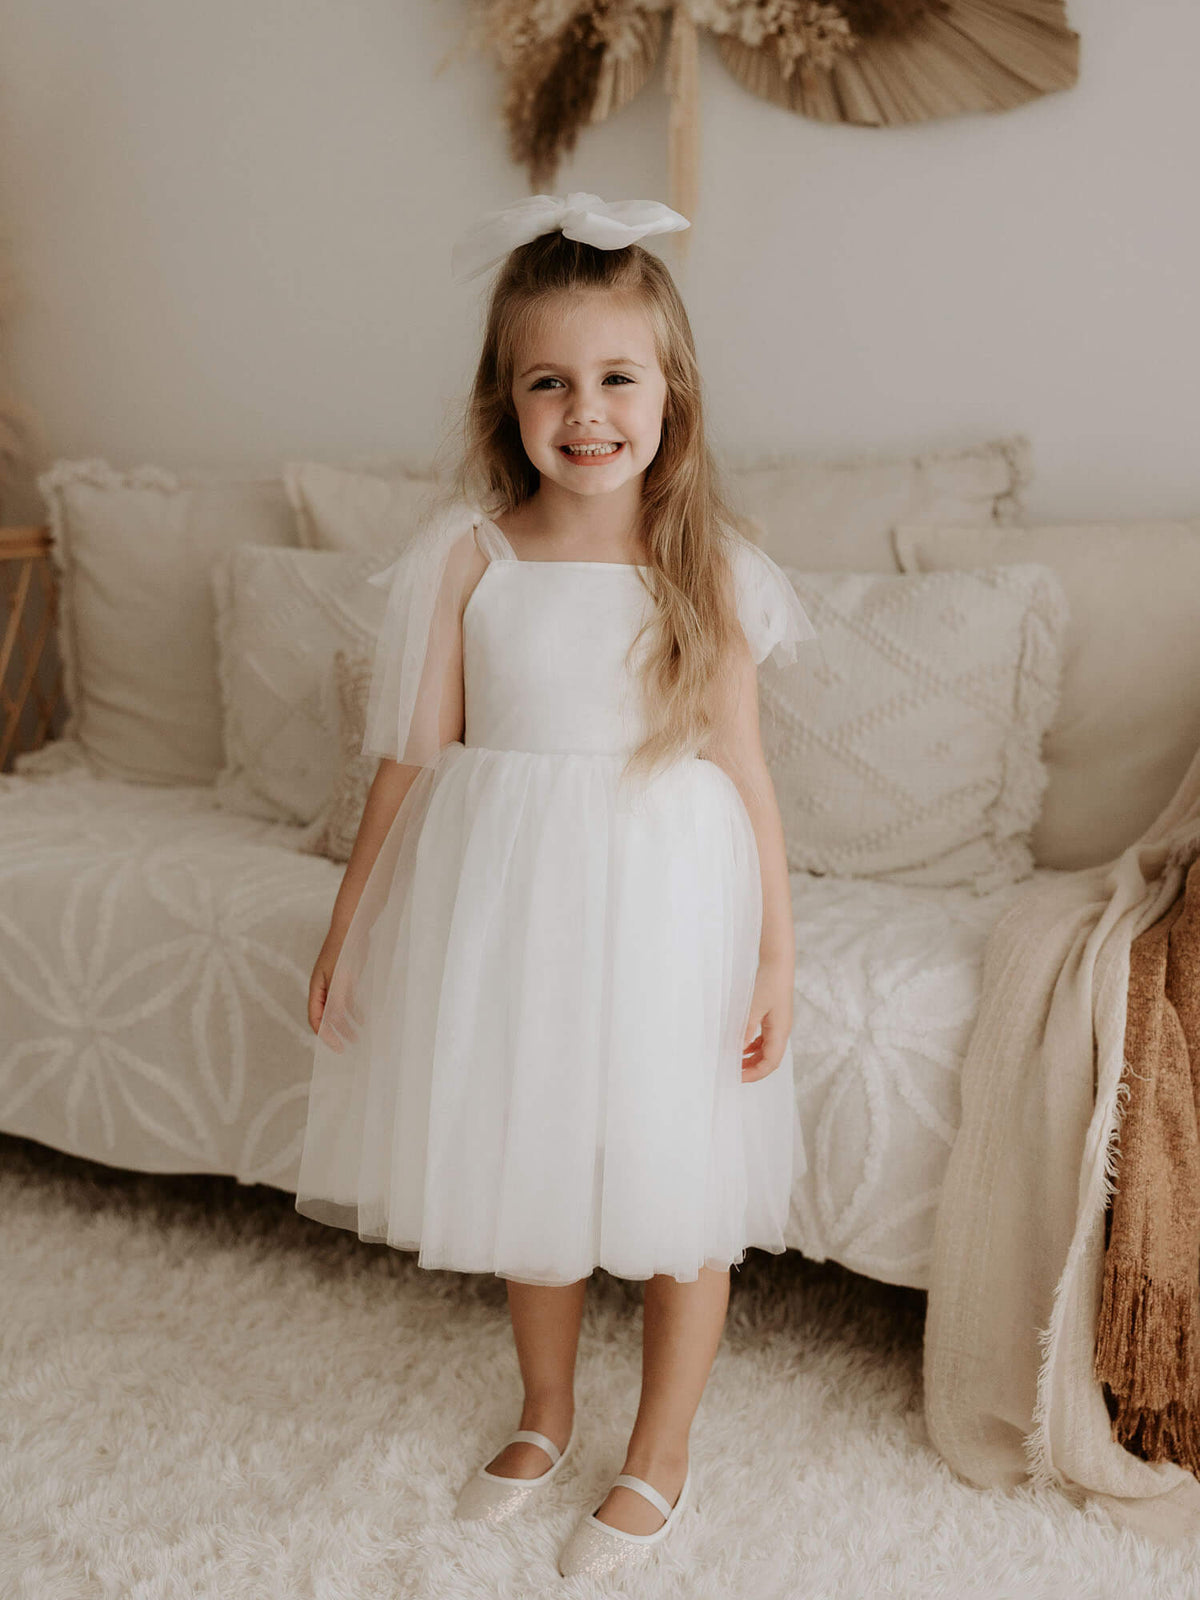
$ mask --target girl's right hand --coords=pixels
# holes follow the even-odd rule
[[[791,961],[764,960],[760,959],[744,1040],[741,1077],[744,1083],[758,1081],[767,1076],[779,1066],[788,1042],[792,1025],[794,965]]]
[[[362,1019],[356,1008],[354,986],[347,970],[337,968],[345,934],[335,934],[331,929],[318,956],[310,980],[308,1006],[308,1018],[314,1033],[321,1032],[322,1041],[341,1054],[343,1039],[352,1042],[358,1037],[353,1023],[361,1023]]]

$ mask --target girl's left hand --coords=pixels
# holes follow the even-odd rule
[[[791,967],[773,962],[761,962],[758,969],[744,1041],[742,1060],[742,1082],[752,1082],[766,1077],[780,1064],[790,1033],[792,1022],[794,972]]]

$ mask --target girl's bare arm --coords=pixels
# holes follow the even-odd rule
[[[407,792],[421,771],[422,767],[402,764],[387,757],[382,757],[368,793],[359,827],[334,905],[330,925],[331,931],[345,935],[375,861]]]

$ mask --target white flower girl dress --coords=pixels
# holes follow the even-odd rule
[[[464,503],[437,515],[400,558],[369,581],[390,587],[377,647],[362,750],[421,766],[377,855],[346,934],[317,1038],[295,1208],[306,1216],[418,1254],[419,1264],[561,1286],[601,1268],[629,1280],[664,1273],[692,1282],[701,1267],[738,1264],[749,1246],[781,1253],[798,1143],[790,1042],[779,1067],[760,1081],[741,1081],[741,1052],[757,969],[762,905],[756,837],[736,784],[717,764],[691,755],[649,779],[622,777],[622,763],[641,738],[636,675],[655,607],[639,566],[606,562],[518,559],[497,524]],[[758,548],[738,537],[733,554],[739,617],[755,658],[790,662],[814,632],[785,574]],[[489,559],[459,619],[460,595],[473,545]],[[443,743],[443,727],[462,727],[462,738]]]

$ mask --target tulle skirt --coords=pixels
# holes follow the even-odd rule
[[[664,1273],[693,1282],[704,1264],[721,1270],[744,1259],[747,1247],[782,1252],[798,1142],[790,1042],[779,1067],[762,1080],[742,1082],[741,1055],[757,968],[762,906],[756,838],[736,785],[716,763],[689,757],[647,780],[621,779],[623,755],[493,750],[455,742],[409,788],[373,866],[343,943],[317,1038],[296,1204],[302,1214],[397,1248],[417,1250],[422,1267],[493,1272],[522,1282],[561,1285],[588,1276],[596,1266],[630,1280]]]

